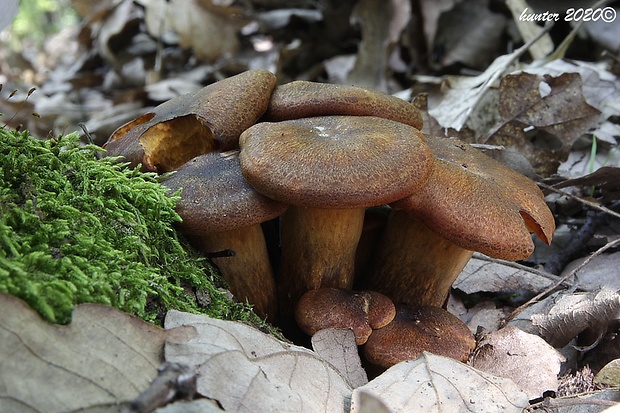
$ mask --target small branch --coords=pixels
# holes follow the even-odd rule
[[[146,413],[154,411],[155,409],[166,405],[174,400],[181,399],[190,399],[196,394],[196,374],[186,365],[178,363],[166,363],[159,368],[159,374],[153,381],[149,387],[120,411],[122,413]]]
[[[531,411],[535,408],[552,408],[567,407],[581,405],[606,406],[615,406],[617,402],[610,400],[604,400],[588,398],[582,398],[582,395],[575,396],[571,396],[570,398],[552,398],[546,397],[543,401],[531,404],[527,409],[527,411]]]
[[[487,256],[478,252],[474,252],[473,257],[474,258],[484,261],[500,264],[504,266],[511,267],[519,270],[528,272],[549,280],[553,282],[557,281],[559,277],[554,274],[521,264],[517,262],[504,260]]]
[[[574,276],[595,258],[610,248],[620,245],[620,238],[608,243],[591,254],[581,263],[571,271],[564,276],[559,278],[556,282],[528,301],[515,309],[506,320],[506,324],[518,315],[530,305],[539,301],[552,292],[567,280]]]
[[[596,203],[583,198],[577,196],[570,193],[546,184],[537,181],[537,185],[543,188],[551,191],[574,199],[583,204],[591,207],[598,210],[603,211],[612,216],[620,219],[620,214],[610,209]]]
[[[554,274],[558,274],[576,254],[594,235],[597,229],[603,225],[607,220],[608,216],[606,212],[602,211],[595,212],[593,211],[589,211],[584,224],[570,241],[549,260],[544,266],[545,271]]]

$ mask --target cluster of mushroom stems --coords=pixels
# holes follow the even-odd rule
[[[476,343],[468,328],[454,316],[442,309],[454,281],[475,251],[506,260],[526,259],[533,252],[532,232],[549,244],[556,226],[538,185],[459,140],[423,135],[421,114],[413,104],[386,94],[356,87],[299,81],[278,85],[274,74],[263,70],[251,70],[212,84],[196,92],[170,100],[116,130],[105,145],[108,155],[125,157],[131,164],[165,175],[161,182],[181,197],[176,208],[183,220],[178,226],[198,249],[208,252],[230,251],[213,259],[236,299],[249,302],[260,316],[294,336],[299,327],[308,335],[327,327],[351,328],[367,360],[383,368],[430,351],[465,361]]]

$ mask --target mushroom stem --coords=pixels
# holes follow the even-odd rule
[[[473,254],[473,251],[462,248],[435,233],[421,222],[403,211],[395,210],[389,219],[374,257],[372,274],[364,279],[360,288],[375,290],[384,294],[393,300],[395,304],[435,306],[442,306],[448,296],[451,286]]]
[[[265,318],[272,323],[276,323],[278,315],[277,306],[277,296],[274,275],[268,256],[267,248],[263,232],[260,223],[248,227],[191,237],[194,245],[203,252],[210,252],[228,249],[235,252],[234,256],[226,257],[212,258],[213,263],[218,267],[232,294],[241,301],[246,301],[253,305],[253,309],[260,317]]]
[[[282,252],[279,287],[280,291],[280,314],[283,321],[292,319],[296,303],[305,292],[322,287],[351,288],[353,283],[353,274],[356,250],[362,230],[364,217],[364,208],[342,209],[326,209],[291,206],[281,217],[281,246]]]

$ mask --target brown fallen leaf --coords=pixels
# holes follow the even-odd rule
[[[604,166],[591,173],[577,178],[567,179],[554,185],[555,188],[562,188],[574,186],[592,187],[593,186],[597,187],[601,192],[602,197],[601,202],[611,201],[620,199],[620,167],[608,166]]]
[[[197,391],[200,395],[217,401],[226,411],[247,412],[289,411],[294,412],[329,412],[344,411],[351,394],[351,388],[337,370],[310,350],[283,342],[247,325],[174,311],[170,311],[166,316],[165,325],[168,330],[165,348],[165,361],[186,364],[197,371]]]
[[[364,392],[378,398],[394,413],[476,412],[485,413],[489,412],[520,413],[528,404],[528,397],[509,379],[495,377],[449,358],[424,352],[418,359],[397,364],[367,384],[354,390],[351,405],[351,413],[360,413],[362,404],[360,400]]]
[[[132,400],[158,375],[157,368],[162,361],[164,330],[111,307],[93,304],[81,304],[74,308],[71,324],[64,326],[54,325],[45,321],[22,301],[14,297],[0,293],[0,396],[0,411],[4,413],[43,412],[48,413],[78,411],[117,411],[121,402]]]
[[[508,326],[497,331],[489,333],[480,340],[472,361],[472,366],[478,369],[494,375],[512,379],[531,399],[541,397],[546,390],[556,391],[558,387],[557,377],[560,371],[560,365],[565,360],[563,356],[540,337],[535,335],[526,333],[516,327]]]
[[[575,73],[566,73],[557,77],[532,75],[527,72],[505,76],[500,83],[500,95],[499,112],[502,120],[491,132],[482,143],[514,147],[528,159],[538,174],[548,176],[555,173],[561,161],[566,159],[575,140],[588,131],[599,120],[600,112],[586,102],[583,96],[580,75]]]

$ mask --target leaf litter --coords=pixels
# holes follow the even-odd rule
[[[484,42],[471,41],[465,48],[460,40],[472,38],[454,25],[443,24],[462,11],[457,1],[421,1],[422,24],[415,28],[416,10],[404,14],[406,23],[388,18],[380,23],[391,26],[390,38],[384,37],[386,31],[377,30],[370,41],[393,48],[393,54],[382,54],[377,72],[361,74],[392,93],[408,87],[427,92],[436,132],[459,136],[470,143],[490,145],[486,151],[501,155],[512,151],[534,167],[534,176],[552,187],[563,188],[575,198],[567,203],[563,194],[548,195],[547,200],[556,210],[560,228],[570,237],[580,235],[576,231],[584,222],[583,210],[592,207],[581,202],[587,198],[617,211],[617,171],[620,161],[614,154],[617,150],[618,82],[611,66],[605,62],[596,65],[569,59],[558,59],[545,62],[519,63],[527,51],[538,45],[534,42],[517,55],[510,53],[498,56],[483,50]],[[273,70],[282,79],[300,78],[320,81],[329,60],[349,62],[349,71],[339,68],[341,79],[346,79],[354,65],[368,64],[361,50],[349,46],[356,30],[368,33],[367,23],[360,19],[358,29],[350,30],[350,9],[312,9],[303,1],[295,2],[296,12],[273,1],[269,9],[239,10],[233,2],[214,2],[205,8],[192,1],[185,11],[193,10],[196,16],[205,14],[229,21],[240,14],[244,17],[222,28],[223,38],[242,36],[242,42],[214,52],[215,42],[205,41],[195,24],[180,26],[174,22],[165,22],[179,32],[156,30],[157,24],[148,24],[149,37],[128,35],[133,24],[157,15],[158,2],[141,1],[136,3],[126,2],[90,16],[80,34],[82,47],[94,44],[96,53],[113,69],[102,77],[100,69],[92,70],[92,56],[84,55],[74,60],[71,69],[59,68],[63,76],[47,80],[47,92],[54,100],[35,94],[30,103],[19,94],[10,102],[2,102],[0,112],[13,115],[18,107],[42,113],[38,121],[18,115],[15,120],[46,134],[49,129],[63,130],[87,118],[92,135],[104,140],[116,127],[135,115],[107,116],[124,100],[136,111],[154,101],[169,99],[187,88],[196,88],[243,68],[265,67]],[[581,312],[569,305],[552,313],[557,317],[550,321],[547,309],[538,313],[547,332],[560,329],[572,350],[579,348],[581,356],[595,354],[607,341],[612,343],[606,358],[620,357],[613,349],[613,325],[619,316],[607,312],[614,301],[595,299],[599,286],[583,281],[597,262],[593,259],[578,275],[578,295],[586,291],[588,311]],[[519,269],[501,262],[479,264],[464,274],[461,286],[469,298],[481,292],[486,294],[486,310],[495,308],[503,315],[517,304],[499,300],[498,295],[531,296],[559,278],[540,269],[552,252],[538,246],[535,254],[526,265],[536,268]],[[165,56],[166,71],[144,65],[145,59],[163,40],[174,47],[191,48],[206,60],[187,61],[173,50]],[[382,411],[401,408],[394,405],[397,396],[382,397],[359,388],[353,391],[352,407],[368,412],[372,404]],[[532,110],[552,100],[556,93],[562,95],[567,93],[574,98],[580,111],[554,116],[552,110]],[[583,243],[582,258],[617,236],[617,231],[600,226]],[[600,328],[586,347],[576,341],[585,335],[568,328],[590,322],[600,327],[605,325],[605,319],[611,334],[601,336]],[[469,75],[429,76],[463,63],[483,72],[477,78]],[[614,252],[594,257],[609,260],[602,265],[601,273],[617,279]],[[350,387],[330,362],[318,361],[327,375],[345,388]],[[83,87],[78,93],[58,93],[69,85],[103,83],[101,92]],[[231,350],[239,364],[257,369],[244,349]],[[283,11],[286,17],[276,26],[264,23],[268,11]],[[573,290],[566,290],[544,298],[545,305],[575,295]],[[309,23],[322,22],[321,44],[312,43],[313,32]],[[131,53],[114,43],[115,38],[123,34],[130,38]],[[573,355],[562,369],[578,371],[577,357]],[[172,329],[189,335],[184,338],[190,343],[197,327]],[[487,17],[488,8],[483,1],[470,8]],[[415,77],[412,61],[417,61],[422,68],[433,69]],[[241,49],[234,58],[211,56]],[[86,105],[76,106],[75,96],[88,96]],[[299,24],[308,24],[307,35],[292,29]],[[291,348],[268,344],[271,350],[288,352]],[[472,30],[476,29],[473,19],[461,19]],[[415,38],[415,33],[424,33],[421,49]],[[314,364],[316,355],[298,351]],[[605,357],[593,355],[590,359],[594,365]],[[470,318],[475,306],[462,310]],[[590,133],[600,138],[595,149]],[[535,325],[531,333],[541,334],[541,327]],[[590,319],[590,315],[602,313],[606,317]],[[507,74],[514,83],[502,84]],[[506,106],[521,103],[518,111]],[[534,314],[525,320],[533,327]],[[564,130],[571,122],[579,128]],[[587,176],[581,181],[566,181],[566,177],[577,179]],[[186,68],[193,65],[193,78]],[[518,353],[522,349],[517,345],[511,351]],[[183,64],[175,68],[173,58]],[[596,162],[590,162],[594,148]],[[394,1],[393,6],[402,6],[402,2]],[[387,372],[377,378],[390,377]],[[98,99],[98,105],[87,104]]]

